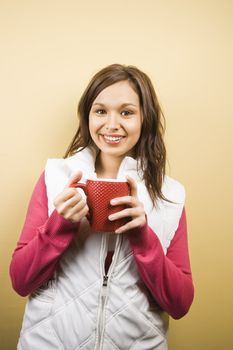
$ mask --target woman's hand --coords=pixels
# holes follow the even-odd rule
[[[86,216],[89,210],[87,205],[86,202],[81,195],[75,188],[74,188],[69,187],[80,180],[82,176],[82,172],[80,171],[79,171],[72,177],[71,178],[63,191],[56,197],[54,201],[54,205],[58,213],[66,219],[74,223],[76,223]]]
[[[119,212],[113,214],[108,217],[111,221],[127,217],[131,217],[131,221],[130,221],[116,230],[115,233],[120,234],[137,227],[142,227],[146,222],[146,215],[145,213],[143,204],[138,200],[137,193],[137,187],[136,183],[131,177],[127,176],[127,180],[130,186],[130,190],[131,194],[130,196],[115,198],[110,201],[111,205],[125,205],[129,208],[127,208]]]

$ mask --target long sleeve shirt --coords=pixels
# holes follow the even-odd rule
[[[55,209],[49,217],[48,214],[48,202],[44,174],[43,172],[34,189],[29,205],[24,225],[18,242],[12,257],[10,268],[10,274],[13,287],[18,294],[25,296],[31,293],[38,288],[44,283],[51,279],[59,263],[61,256],[68,248],[74,237],[78,233],[79,223],[73,223],[63,218]],[[174,318],[177,319],[186,314],[192,302],[194,291],[189,259],[187,237],[187,229],[185,209],[183,209],[178,228],[165,256],[158,237],[147,224],[142,227],[130,231],[128,235],[130,243],[139,272],[143,281],[160,307]]]

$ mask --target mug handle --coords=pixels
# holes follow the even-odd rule
[[[86,184],[85,183],[75,183],[71,185],[68,187],[75,188],[80,188],[85,192],[86,196],[87,194]]]
[[[86,184],[84,183],[75,183],[71,185],[68,187],[73,188],[81,188],[85,193],[87,197],[87,193]],[[89,222],[91,217],[89,211],[88,214],[86,216],[88,220]]]

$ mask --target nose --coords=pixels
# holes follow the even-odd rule
[[[117,115],[112,114],[107,116],[107,120],[105,126],[107,130],[118,130],[120,127],[119,123],[119,119],[118,119]]]

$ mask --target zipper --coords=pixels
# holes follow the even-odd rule
[[[98,342],[96,350],[97,349],[101,349],[102,335],[102,333],[104,325],[104,320],[105,308],[107,293],[108,277],[109,276],[105,275],[103,277],[103,282],[102,286],[101,297],[100,301],[101,305],[99,310],[98,327],[97,326],[98,334]]]
[[[99,350],[100,349],[101,335],[103,321],[104,307],[107,290],[108,275],[105,275],[105,268],[104,268],[106,256],[108,248],[108,242],[109,238],[108,235],[104,235],[102,239],[101,254],[102,259],[100,259],[100,270],[102,274],[102,285],[100,295],[99,303],[99,307],[97,321],[97,332],[96,337],[95,350]]]
[[[97,340],[95,350],[99,350],[102,348],[103,342],[104,331],[105,323],[105,308],[108,296],[108,290],[109,284],[111,277],[112,272],[116,263],[118,255],[120,250],[122,239],[122,235],[118,235],[116,240],[115,249],[111,263],[107,274],[105,274],[105,270],[104,266],[107,252],[108,250],[109,236],[105,237],[104,238],[103,256],[104,258],[101,265],[102,271],[102,287],[100,299],[100,304],[98,317],[97,330]]]
[[[108,275],[104,275],[103,278],[103,287],[107,287],[108,277]]]

